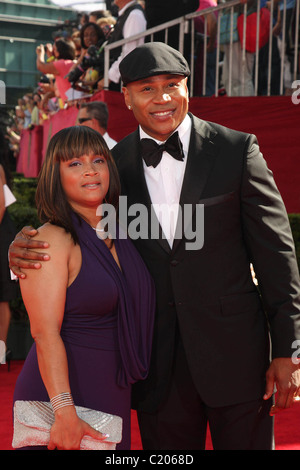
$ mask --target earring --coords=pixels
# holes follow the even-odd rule
[[[131,110],[131,106],[129,104],[128,109]]]

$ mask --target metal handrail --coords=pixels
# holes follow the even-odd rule
[[[105,46],[104,51],[104,87],[108,89],[109,82],[108,78],[109,62],[109,56],[111,50],[119,47],[131,42],[151,36],[159,32],[164,31],[167,33],[168,29],[175,26],[179,26],[179,47],[178,49],[182,54],[184,50],[184,36],[185,22],[193,19],[200,16],[204,16],[211,12],[220,10],[233,6],[240,4],[240,0],[232,0],[223,4],[222,4],[217,7],[212,7],[201,11],[192,13],[167,22],[161,24],[146,30],[146,31],[130,37],[125,39],[119,40]]]
[[[107,90],[109,86],[108,72],[110,63],[110,51],[128,43],[149,37],[152,41],[155,34],[164,31],[165,35],[165,42],[168,43],[168,31],[170,27],[179,26],[179,36],[178,49],[182,54],[184,50],[185,32],[189,30],[191,34],[191,57],[194,57],[195,51],[194,45],[195,41],[195,34],[194,19],[203,16],[204,18],[204,33],[203,37],[204,43],[203,76],[203,94],[205,95],[206,84],[207,34],[207,15],[213,12],[222,13],[224,9],[229,9],[231,13],[231,23],[229,57],[229,89],[225,91],[231,97],[233,49],[232,51],[233,38],[233,15],[234,7],[240,4],[240,0],[232,0],[213,7],[191,13],[181,17],[156,26],[136,35],[106,45],[104,49],[104,86]],[[221,47],[220,42],[220,29],[221,15],[218,13],[217,24],[216,53],[217,58],[216,63],[216,71],[215,96],[218,96],[218,87],[221,69],[223,64],[220,58]],[[271,93],[272,51],[272,37],[274,4],[271,0],[270,17],[270,29],[268,55],[269,53],[268,64],[267,94],[269,97]],[[296,80],[298,71],[299,29],[299,18],[300,0],[296,0],[295,42],[293,76],[293,80]],[[257,24],[256,43],[254,85],[254,95],[256,96],[258,92],[259,52],[259,22],[260,0],[257,0]],[[246,63],[246,32],[247,3],[243,5],[244,20],[242,54],[242,89],[244,94],[245,90],[244,75]],[[283,46],[281,58],[280,94],[283,94],[284,81],[283,83],[284,69],[285,49]],[[191,75],[191,79],[189,84],[190,90],[190,95],[193,96],[193,88],[195,69],[193,60],[190,61]],[[282,33],[284,39],[286,35],[285,27],[286,9],[286,0],[284,0],[283,19],[283,28]]]

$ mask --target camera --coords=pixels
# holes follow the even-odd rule
[[[75,84],[87,69],[91,67],[97,70],[100,78],[100,75],[102,79],[104,72],[104,57],[102,53],[102,47],[98,48],[96,45],[92,45],[88,48],[87,52],[82,61],[77,67],[70,71],[70,73],[66,76],[73,87]]]

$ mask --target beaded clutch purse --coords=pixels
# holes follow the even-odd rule
[[[50,439],[50,429],[54,422],[54,413],[51,404],[47,402],[33,401],[16,401],[14,405],[14,429],[12,447],[17,448],[29,446],[47,446]],[[96,430],[109,435],[105,441],[96,440],[87,435],[82,439],[80,449],[83,450],[114,450],[117,443],[121,441],[122,437],[122,418],[111,414],[78,406],[76,406],[76,411],[79,417]]]

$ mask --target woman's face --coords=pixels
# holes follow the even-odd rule
[[[81,213],[83,208],[97,208],[103,201],[108,191],[110,176],[107,160],[101,155],[90,154],[81,156],[67,161],[60,161],[60,176],[62,187],[71,206],[78,212]]]
[[[84,43],[87,48],[92,45],[96,45],[98,41],[98,35],[94,27],[92,26],[88,26],[85,30],[83,34],[83,37]]]

